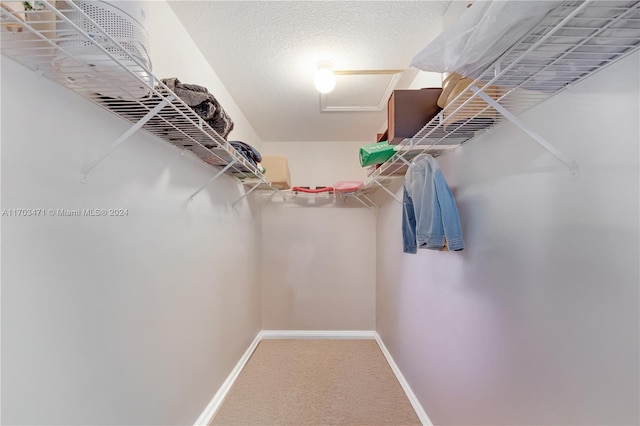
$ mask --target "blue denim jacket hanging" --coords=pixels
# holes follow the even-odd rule
[[[464,244],[457,208],[451,192],[436,161],[431,155],[421,154],[416,157],[406,173],[403,191],[403,217],[402,224],[404,253],[417,253],[417,248],[422,248],[440,250],[445,246],[445,237],[450,251],[463,250]]]

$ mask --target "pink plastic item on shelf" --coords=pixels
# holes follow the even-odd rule
[[[363,184],[363,182],[359,181],[340,181],[336,183],[333,186],[335,192],[354,192],[358,190]]]

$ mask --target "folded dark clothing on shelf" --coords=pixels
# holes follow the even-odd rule
[[[184,102],[189,106],[217,132],[225,140],[234,127],[234,123],[213,95],[209,92],[207,88],[193,84],[188,84],[182,83],[176,78],[168,78],[161,81]]]
[[[255,166],[262,161],[262,157],[260,153],[253,147],[243,142],[239,141],[229,141],[230,144],[251,163]]]

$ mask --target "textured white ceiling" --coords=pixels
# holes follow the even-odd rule
[[[408,69],[411,58],[441,31],[443,15],[450,1],[171,1],[170,5],[263,141],[375,141],[375,135],[386,122],[386,110],[370,112],[320,112],[320,95],[313,86],[314,72],[319,61],[332,61],[334,69]],[[397,88],[407,87],[417,71],[413,69],[404,73]],[[380,86],[372,83],[371,92],[380,92]]]

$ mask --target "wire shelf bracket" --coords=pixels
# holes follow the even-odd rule
[[[112,144],[104,153],[94,160],[84,165],[81,171],[83,182],[87,177],[88,175],[94,168],[119,147],[130,137],[137,131],[143,127],[148,121],[158,114],[160,110],[169,104],[174,98],[172,95],[164,99],[151,110],[143,117],[135,123]]]
[[[372,181],[374,182],[378,185],[386,192],[394,198],[397,202],[402,203],[402,200],[398,197],[381,183],[377,180]]]
[[[579,176],[579,168],[576,162],[565,155],[551,144],[544,138],[525,124],[517,117],[475,85],[472,85],[471,90],[486,102],[504,117],[533,139],[536,142],[553,155],[565,165],[569,168],[573,176]]]
[[[232,207],[236,205],[239,202],[246,197],[258,187],[259,185],[263,183],[263,181],[261,180],[253,186],[252,186],[250,190],[245,192],[242,196],[232,203]]]
[[[192,201],[196,195],[206,188],[209,184],[216,180],[230,168],[236,163],[236,159],[232,159],[232,161],[228,163],[225,167],[221,169],[204,184],[189,197],[188,201]]]
[[[363,193],[362,194],[358,194],[367,200],[372,206],[378,209],[379,209],[379,206],[373,201]],[[355,197],[359,199],[358,195]]]

